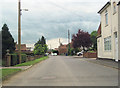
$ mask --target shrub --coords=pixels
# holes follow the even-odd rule
[[[11,54],[11,66],[13,66],[17,64],[18,64],[18,55],[16,54]]]
[[[22,63],[26,62],[27,56],[26,54],[21,54],[21,63]]]
[[[11,54],[11,66],[13,66],[17,64],[19,64],[19,58],[18,54]],[[27,56],[26,54],[21,54],[21,63],[22,63],[26,62]]]

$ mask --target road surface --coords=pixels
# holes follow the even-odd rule
[[[39,63],[35,65],[31,68],[25,71],[19,73],[12,77],[8,80],[6,80],[3,84],[3,86],[117,86],[118,84],[118,70],[111,68],[96,64],[92,63],[91,63],[87,61],[82,58],[76,58],[68,56],[50,56],[49,59],[46,60]]]

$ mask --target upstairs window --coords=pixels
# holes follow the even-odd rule
[[[113,2],[113,14],[117,13],[116,12],[116,4],[117,3]]]
[[[105,16],[105,21],[107,27],[108,24],[108,11],[106,9]]]

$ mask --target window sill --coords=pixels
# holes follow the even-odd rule
[[[115,12],[112,14],[115,15],[117,13]]]
[[[103,50],[106,52],[111,52],[113,50]]]
[[[105,27],[109,26],[107,25],[109,24],[105,25]]]

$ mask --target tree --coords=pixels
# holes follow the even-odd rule
[[[34,54],[38,55],[42,55],[46,53],[48,49],[46,43],[46,41],[43,35],[41,38],[42,39],[39,39],[35,45],[33,46],[35,46],[34,50]]]
[[[41,44],[43,47],[46,43],[46,38],[45,40],[44,36],[42,36],[41,39],[38,40],[37,43],[36,42],[34,46],[38,44]]]
[[[45,40],[44,36],[42,36],[41,41],[42,46],[44,46],[46,44],[46,40]]]
[[[74,49],[75,48],[79,48],[83,47],[84,50],[86,46],[86,48],[90,47],[92,42],[91,41],[90,34],[87,32],[82,31],[84,30],[79,29],[77,34],[73,34],[72,38],[73,44]]]
[[[4,57],[6,53],[6,50],[9,49],[11,54],[12,53],[13,53],[15,49],[15,45],[14,40],[10,32],[9,33],[9,29],[7,25],[8,24],[4,24],[2,28],[2,56]]]
[[[93,31],[90,36],[91,36],[92,46],[93,44],[93,50],[97,50],[97,37],[96,39],[97,35],[97,31]]]
[[[40,55],[44,54],[44,50],[41,44],[37,44],[34,49],[34,54],[36,55]]]

